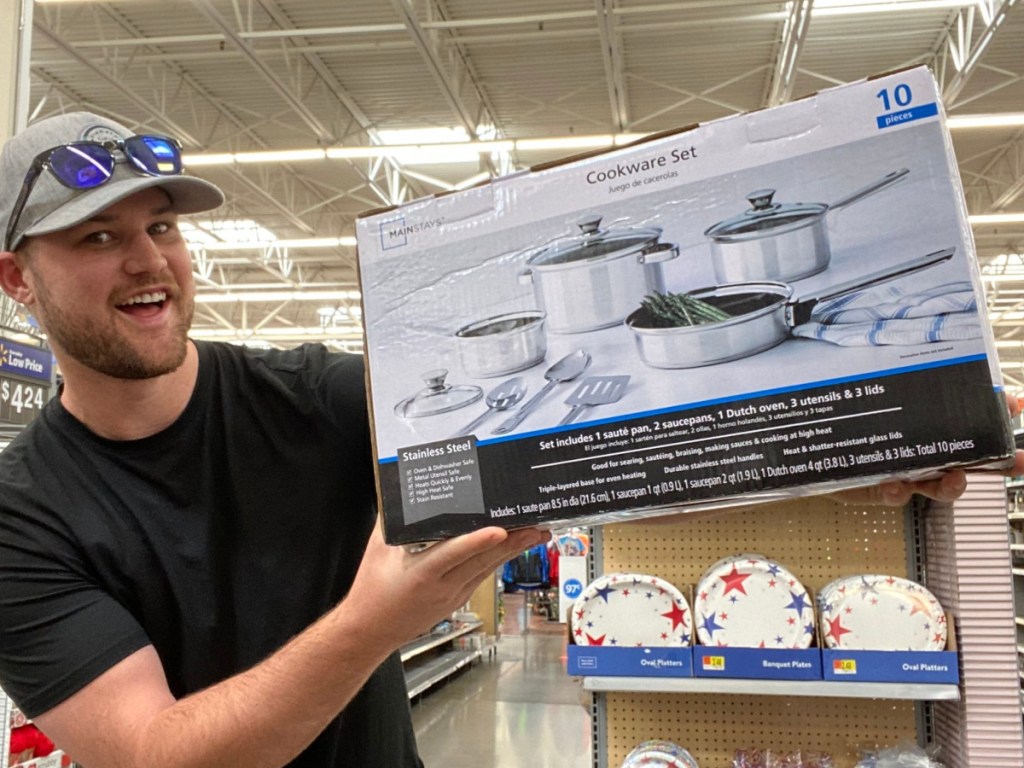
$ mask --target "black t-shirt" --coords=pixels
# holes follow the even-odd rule
[[[259,663],[337,603],[351,585],[375,517],[373,473],[362,359],[351,355],[332,355],[316,344],[289,351],[254,351],[229,345],[198,342],[199,374],[194,394],[180,418],[164,431],[137,441],[110,441],[97,436],[69,414],[55,398],[0,456],[0,685],[31,716],[52,708],[131,653],[151,643],[160,655],[172,693],[181,698]],[[345,710],[291,766],[414,766],[418,763],[400,659],[392,655]]]

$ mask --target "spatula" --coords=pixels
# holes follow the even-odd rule
[[[621,398],[630,379],[630,375],[613,375],[609,376],[594,376],[584,379],[564,403],[572,408],[559,424],[559,426],[572,423],[585,408],[617,402]]]

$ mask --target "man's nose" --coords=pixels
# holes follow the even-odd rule
[[[168,263],[166,256],[158,243],[147,233],[132,238],[128,244],[128,256],[125,262],[125,270],[131,273],[158,272],[163,270]]]

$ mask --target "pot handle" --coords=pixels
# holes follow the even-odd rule
[[[859,277],[829,287],[824,295],[808,297],[795,302],[786,309],[787,321],[791,327],[810,320],[811,312],[815,305],[821,302],[871,287],[908,275],[950,260],[957,251],[954,246],[914,258],[883,270],[879,270],[866,276]]]
[[[679,250],[677,244],[667,243],[657,243],[654,246],[638,255],[638,262],[642,264],[651,264],[664,262],[675,258],[679,255]]]
[[[847,206],[886,188],[896,183],[904,178],[909,172],[909,168],[901,168],[886,175],[863,187],[833,203],[829,206],[829,210],[836,210]]]

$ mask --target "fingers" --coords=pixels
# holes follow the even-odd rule
[[[479,531],[451,540],[451,544],[459,544],[458,556],[447,558],[439,566],[441,578],[449,580],[453,584],[476,583],[485,575],[524,551],[547,541],[551,537],[548,532],[532,528],[509,531],[491,528]],[[435,547],[438,555],[447,555],[447,551],[439,547]],[[487,537],[480,535],[491,531]]]
[[[1006,398],[1009,411],[1011,418],[1016,418],[1021,412],[1024,405],[1019,398],[1006,392]]]

